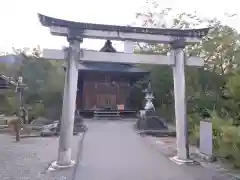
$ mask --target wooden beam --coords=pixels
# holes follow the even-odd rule
[[[152,54],[144,54],[118,53],[114,53],[100,52],[88,50],[81,50],[81,55],[80,60],[83,61],[105,62],[117,63],[138,64],[145,64],[166,65],[174,65],[175,63],[173,59],[169,56],[160,55]],[[43,58],[45,59],[64,60],[65,54],[66,53],[62,50],[52,49],[44,49],[43,52]],[[202,58],[196,57],[189,57],[191,58],[187,59],[186,64],[188,66],[203,66],[204,62]]]
[[[81,32],[79,32],[79,37],[83,38],[102,39],[116,40],[123,41],[128,40],[136,42],[156,43],[164,43],[168,44],[173,41],[178,37],[174,36],[162,35],[143,33],[133,33],[114,31],[93,30],[92,30],[86,29]],[[50,29],[51,34],[61,36],[66,36],[70,33],[69,32],[68,28],[65,27],[51,26]],[[184,38],[187,44],[194,44],[202,42],[200,37],[183,37]]]

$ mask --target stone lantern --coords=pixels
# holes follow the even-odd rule
[[[154,112],[155,110],[155,108],[152,101],[154,99],[153,92],[152,90],[150,81],[149,80],[148,87],[148,88],[144,90],[145,95],[146,93],[145,98],[146,102],[144,108],[145,111],[150,111]]]

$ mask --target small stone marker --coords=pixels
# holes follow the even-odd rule
[[[200,152],[210,157],[213,155],[212,148],[213,148],[212,145],[213,147],[212,138],[212,123],[209,119],[205,119],[200,122]]]

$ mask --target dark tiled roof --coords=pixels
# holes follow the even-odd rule
[[[112,42],[109,40],[107,40],[104,45],[100,50],[100,52],[117,52],[115,48],[112,46]]]
[[[114,72],[131,73],[149,73],[149,72],[131,65],[127,64],[114,63],[110,63],[92,62],[83,62],[85,63],[80,63],[78,66],[79,71],[90,71],[107,72]]]
[[[17,81],[13,80],[11,77],[5,76],[6,75],[0,73],[0,89],[7,89],[19,86],[23,88],[26,88],[26,84],[21,84],[19,85]]]
[[[17,83],[12,80],[12,79],[2,74],[0,74],[0,89],[7,89],[11,88],[16,87]]]
[[[129,33],[140,33],[144,34],[145,33],[149,34],[162,35],[170,36],[185,37],[201,37],[205,36],[208,32],[209,28],[195,29],[184,29],[186,30],[180,29],[169,29],[149,28],[134,27],[126,26],[107,25],[97,24],[88,23],[69,21],[46,16],[38,13],[39,19],[42,25],[48,27],[52,26],[56,26],[72,28],[76,30],[92,29],[93,30],[111,31],[115,31]]]

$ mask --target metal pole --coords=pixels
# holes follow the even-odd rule
[[[185,54],[184,49],[185,45],[183,40],[178,40],[172,44],[173,49],[172,54],[173,57],[175,62],[175,66],[173,67],[174,83],[174,87],[175,109],[176,126],[177,140],[177,155],[176,159],[183,162],[189,160],[189,155],[188,132],[187,121],[186,112],[186,102],[185,81]]]
[[[77,65],[80,57],[80,41],[78,40],[70,40],[69,43],[69,49],[67,63],[64,92],[62,114],[60,132],[59,144],[59,148],[57,164],[59,166],[70,166],[74,164],[74,163],[71,159],[71,145],[73,134],[73,130],[75,114],[76,102],[77,87],[78,75],[78,69]]]

